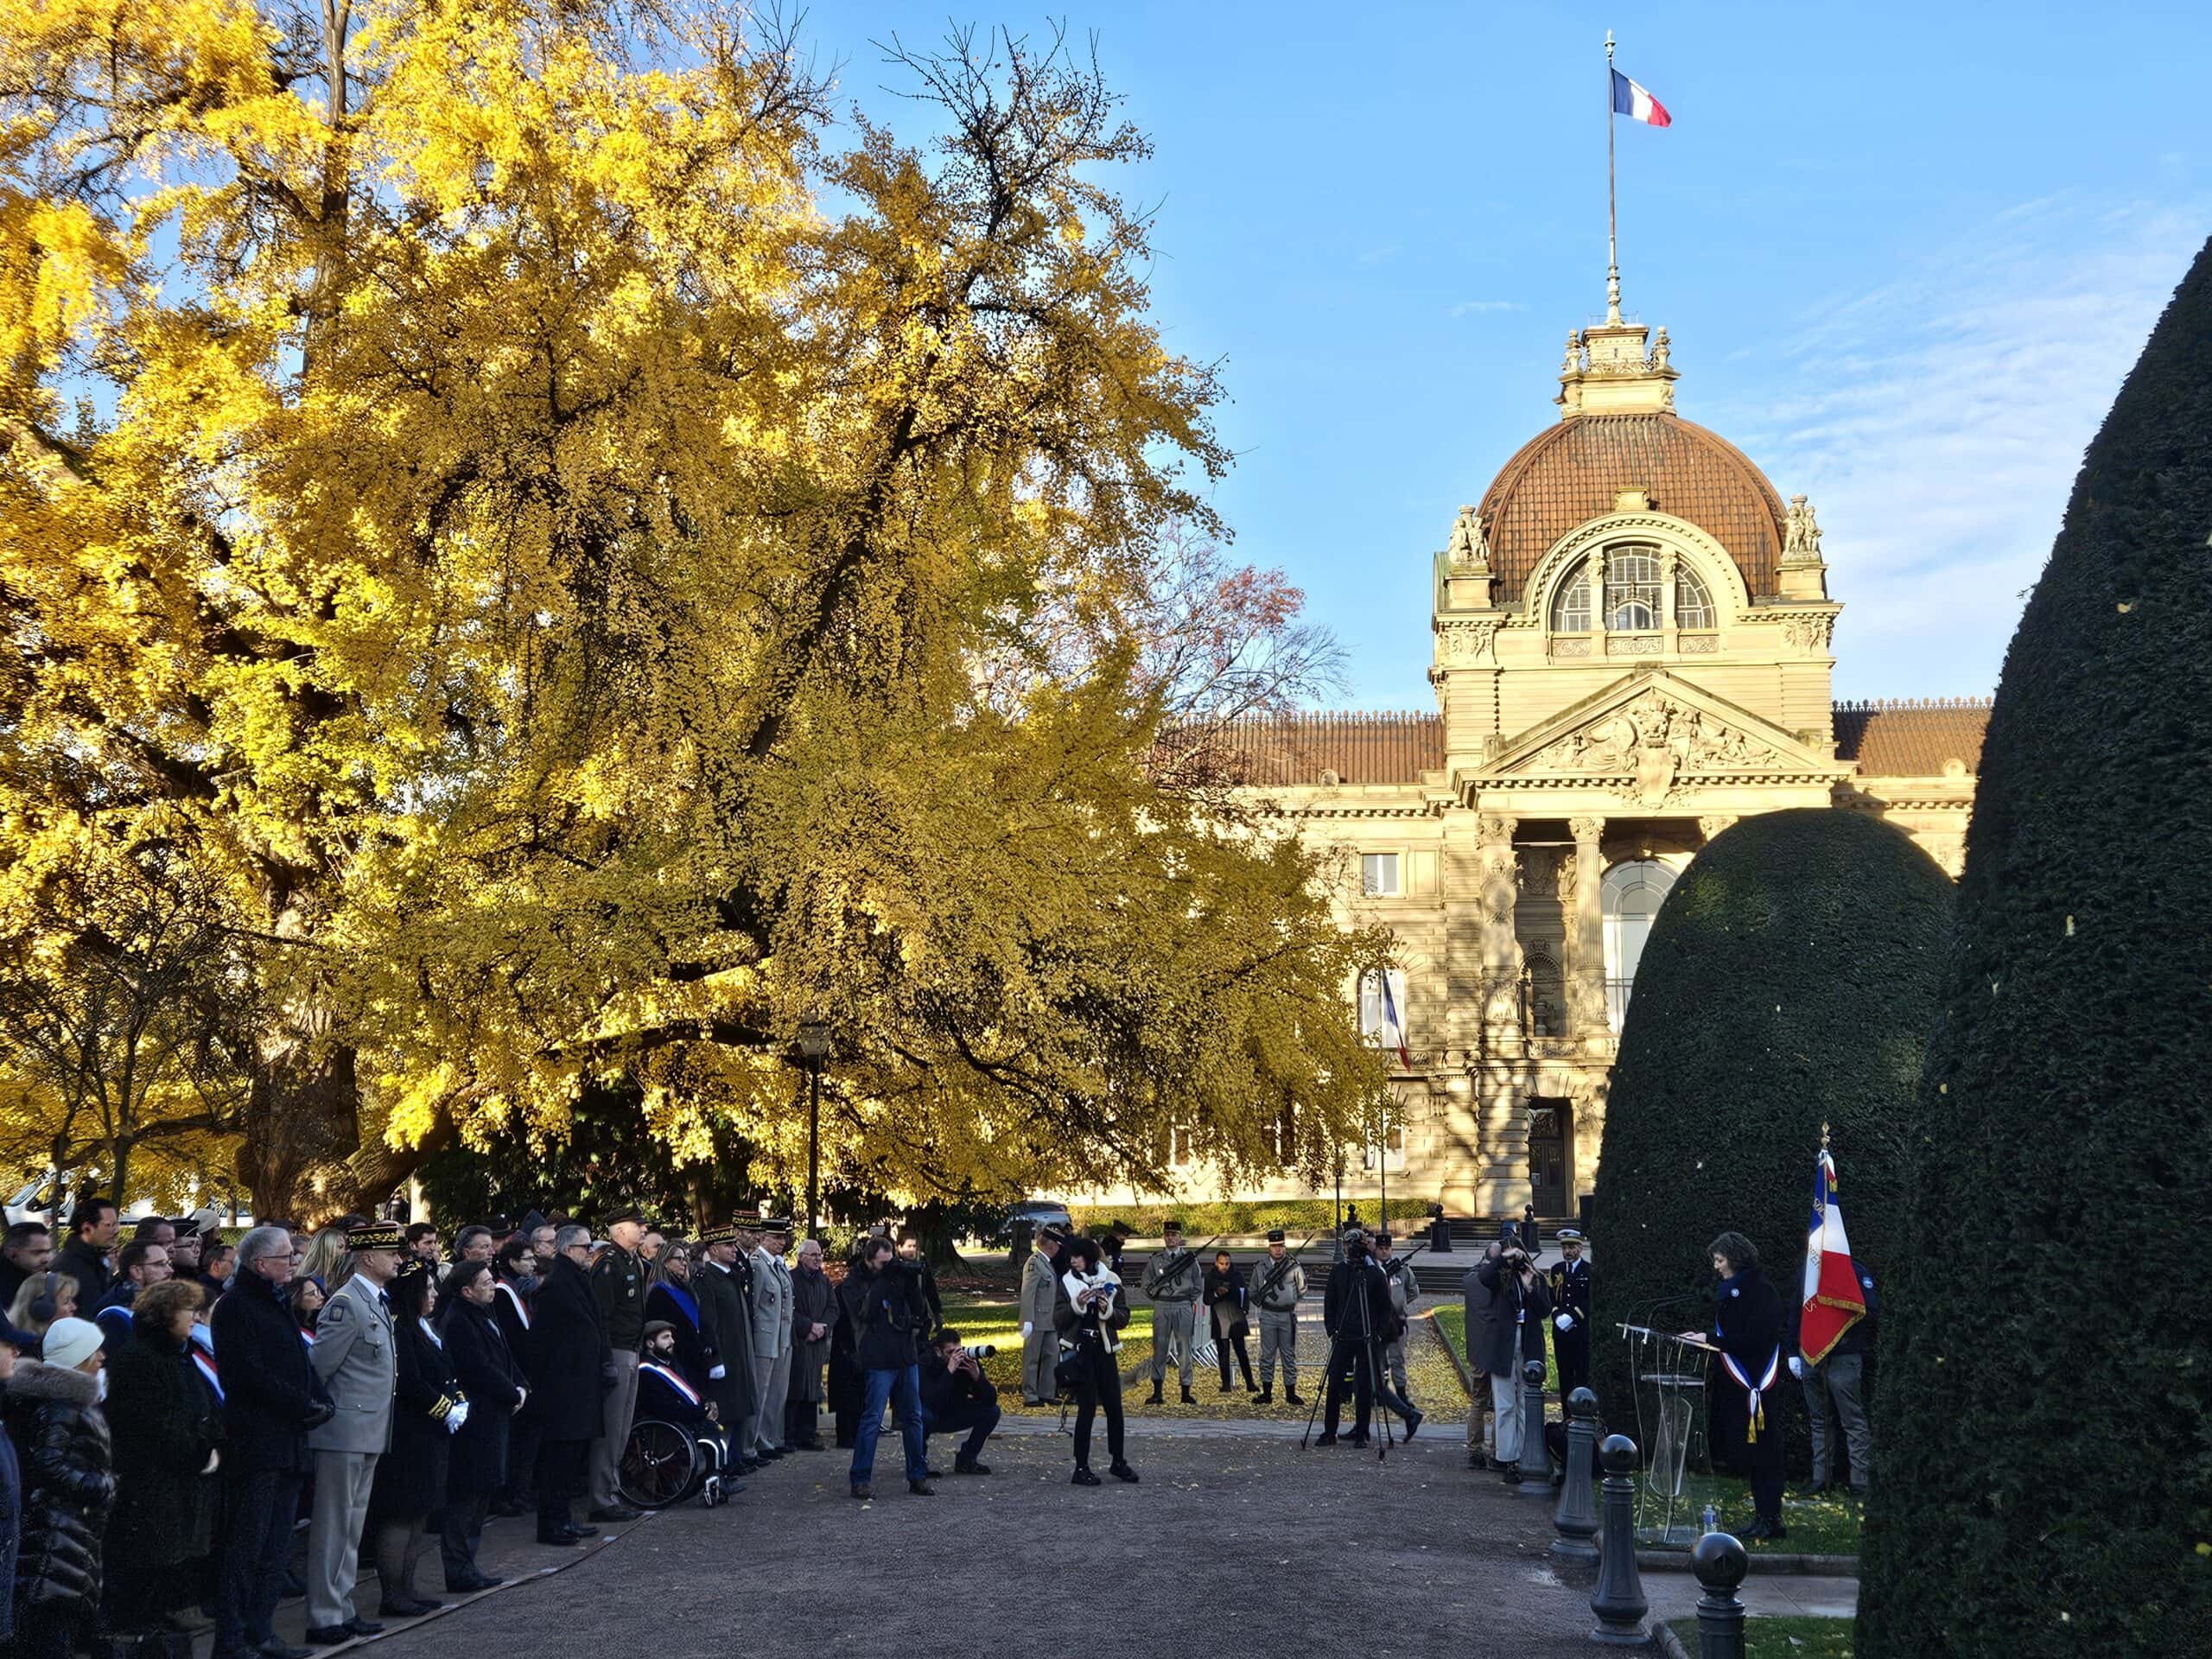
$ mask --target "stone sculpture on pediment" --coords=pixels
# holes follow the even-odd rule
[[[1528,771],[1610,775],[1637,774],[1645,796],[1668,786],[1656,781],[1662,771],[1669,780],[1678,772],[1770,766],[1782,763],[1783,754],[1772,746],[1713,717],[1691,704],[1651,689],[1591,725],[1567,734],[1541,750],[1528,764]]]

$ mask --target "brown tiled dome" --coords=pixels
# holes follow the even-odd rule
[[[1776,592],[1776,566],[1783,543],[1783,504],[1771,485],[1743,453],[1713,432],[1670,413],[1584,414],[1549,428],[1523,446],[1497,475],[1479,508],[1503,597],[1517,601],[1539,561],[1562,536],[1589,519],[1611,513],[1619,492],[1641,488],[1655,499],[1657,511],[1694,524],[1716,538],[1732,556],[1754,597]]]

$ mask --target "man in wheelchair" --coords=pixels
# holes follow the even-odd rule
[[[664,1502],[680,1501],[693,1483],[700,1485],[709,1508],[746,1489],[724,1473],[732,1465],[728,1433],[718,1420],[717,1406],[703,1395],[702,1379],[687,1376],[677,1357],[677,1333],[670,1323],[655,1319],[644,1325],[638,1397],[630,1447],[633,1455],[645,1450],[644,1442],[653,1438],[648,1424],[672,1424],[697,1449],[691,1478]]]
[[[1001,1417],[995,1386],[983,1377],[976,1356],[963,1347],[958,1332],[942,1328],[932,1338],[920,1365],[920,1390],[925,1434],[966,1432],[967,1437],[956,1457],[954,1472],[960,1475],[988,1475],[992,1471],[978,1459],[982,1447]]]

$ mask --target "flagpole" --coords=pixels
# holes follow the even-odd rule
[[[1605,40],[1607,66],[1605,91],[1608,167],[1608,238],[1609,271],[1607,287],[1609,327],[1622,322],[1617,250],[1617,225],[1614,148],[1613,68],[1615,41],[1609,29]]]

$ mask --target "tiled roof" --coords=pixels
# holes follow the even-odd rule
[[[1326,772],[1345,785],[1402,784],[1417,782],[1422,771],[1440,768],[1445,756],[1442,718],[1433,713],[1312,713],[1280,718],[1257,718],[1231,721],[1218,735],[1223,771],[1237,784],[1257,786],[1318,785]]]
[[[1716,538],[1734,558],[1754,597],[1774,593],[1784,511],[1779,494],[1745,455],[1712,431],[1666,412],[1580,416],[1548,429],[1522,448],[1499,471],[1479,508],[1503,597],[1515,601],[1545,553],[1573,528],[1614,511],[1617,493],[1641,487],[1656,500],[1656,511],[1694,524]]]
[[[1832,709],[1838,758],[1857,760],[1862,777],[1925,778],[1942,776],[1948,760],[1961,761],[1968,776],[1976,775],[1991,706],[1986,699],[1938,699],[1839,702]]]

